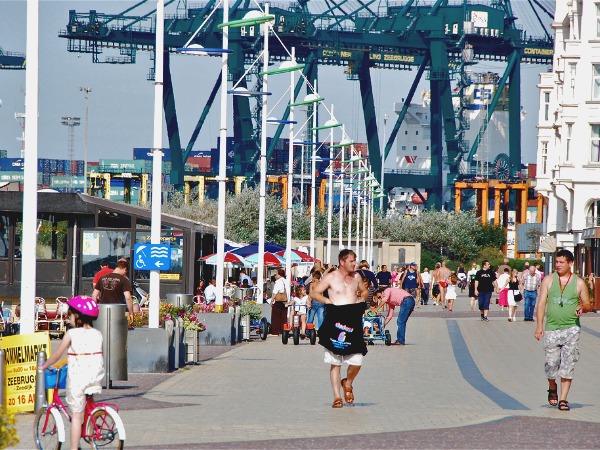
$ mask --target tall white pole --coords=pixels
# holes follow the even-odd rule
[[[365,180],[367,179],[365,174],[362,191],[363,212],[362,221],[362,245],[363,249],[362,251],[363,259],[368,261],[367,238],[367,209],[369,186],[369,182]]]
[[[347,248],[351,250],[352,244],[351,245],[352,234],[352,217],[353,201],[354,181],[354,177],[352,173],[354,170],[354,163],[351,161],[354,156],[353,146],[352,145],[349,154],[349,179],[350,183],[348,184],[349,190],[348,212],[347,217],[348,226],[347,233]]]
[[[340,204],[339,209],[339,219],[338,242],[339,252],[344,248],[343,243],[343,221],[345,212],[344,207],[345,184],[346,174],[344,157],[345,153],[345,146],[340,148],[341,153],[340,162],[340,195],[339,200]],[[345,128],[343,125],[342,130],[342,140],[346,139],[345,138]]]
[[[316,204],[316,161],[317,139],[317,103],[313,103],[312,132],[312,161],[311,166],[312,170],[311,179],[311,191],[310,234],[310,256],[315,257],[315,226]],[[317,93],[317,81],[315,78],[313,87],[315,96]]]
[[[332,224],[333,202],[333,127],[330,131],[329,160],[328,189],[328,204],[327,227],[327,255],[326,260],[328,264],[333,264],[332,251],[332,247],[331,243],[332,239]],[[330,120],[334,122],[334,113],[333,115],[334,107],[332,103],[331,108],[331,115]]]
[[[290,106],[295,102],[294,93],[294,86],[295,80],[294,71],[290,71],[290,85],[289,136],[288,172],[287,181],[287,218],[286,241],[286,276],[291,282],[292,252],[292,231],[293,207],[292,202],[293,198],[292,194],[293,182],[293,157],[294,145],[293,141],[294,135],[294,128],[293,124],[294,118],[294,107]],[[288,298],[291,298],[291,283],[286,283],[286,287]],[[292,64],[295,64],[295,48],[292,46],[291,55]]]
[[[163,97],[164,53],[164,0],[157,0],[156,19],[156,35],[155,56],[154,109],[153,162],[151,214],[151,244],[160,244],[161,228],[162,168],[163,108],[162,109]],[[153,269],[150,273],[149,308],[149,328],[159,328],[160,288],[160,271]]]
[[[388,118],[388,114],[384,114],[384,119],[383,117],[384,123],[382,152],[381,169],[381,188],[385,193],[384,186],[384,177],[385,161],[385,157],[386,137],[387,139],[386,132],[386,127]],[[379,209],[383,212],[383,202],[384,198],[383,195],[380,199]]]
[[[89,121],[89,95],[92,91],[91,87],[80,87],[80,91],[85,93],[85,98],[85,137],[84,160],[84,193],[88,193],[87,171],[88,161],[88,143]]]
[[[356,211],[357,212],[356,217],[356,250],[357,260],[359,261],[365,258],[361,258],[362,255],[360,251],[360,234],[361,232],[360,227],[361,221],[360,223],[361,215],[361,204],[360,199],[361,187],[362,179],[360,173],[357,178],[357,182]],[[360,165],[359,166],[359,170],[361,170]]]
[[[21,328],[20,333],[25,335],[34,333],[35,323],[36,267],[37,235],[37,176],[38,154],[38,97],[39,63],[39,0],[27,0],[27,41],[26,45],[27,63],[26,77],[25,146],[24,186],[23,199],[23,227],[21,243]]]
[[[224,51],[222,55],[221,78],[220,107],[219,159],[218,186],[218,208],[217,231],[217,254],[216,277],[216,291],[215,312],[223,312],[224,266],[224,260],[225,218],[226,187],[227,127],[227,103],[228,53]],[[223,23],[229,22],[229,4],[228,0],[223,0]],[[228,50],[228,37],[229,27],[226,26],[222,28],[223,34],[223,49]]]
[[[264,95],[262,103],[261,132],[260,157],[260,175],[259,198],[259,218],[258,241],[257,285],[261,291],[258,301],[262,303],[264,298],[264,257],[265,235],[266,199],[266,173],[267,169],[266,158],[267,151],[266,146],[267,140],[268,96]],[[264,34],[263,63],[263,72],[268,72],[269,52],[269,37],[270,23],[266,22],[262,25]],[[263,74],[263,91],[268,91],[268,73]],[[265,14],[269,14],[269,3],[265,4]],[[286,272],[289,281],[290,274]]]
[[[304,210],[304,176],[305,170],[304,172],[305,152],[305,146],[304,142],[306,142],[306,131],[303,131],[303,142],[301,148],[301,175],[300,180],[301,178],[300,189],[300,203],[303,210]]]

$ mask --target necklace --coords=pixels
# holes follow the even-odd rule
[[[561,280],[561,276],[559,274],[559,281],[560,299],[560,306],[563,307],[563,294],[566,288],[569,283],[572,276],[572,273],[570,273],[566,283],[565,283],[563,287]]]

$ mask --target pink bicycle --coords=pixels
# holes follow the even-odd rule
[[[66,431],[64,418],[71,420],[70,415],[59,396],[59,389],[66,387],[67,364],[61,367],[48,369],[44,372],[47,387],[52,385],[52,400],[49,405],[42,408],[37,412],[34,423],[34,434],[37,447],[42,450],[51,449],[59,450],[66,439]],[[118,413],[118,407],[114,404],[101,402],[97,403],[93,400],[93,395],[86,395],[86,403],[82,428],[81,437],[95,449],[122,449],[126,438],[125,427]]]

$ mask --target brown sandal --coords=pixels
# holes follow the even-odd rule
[[[346,403],[351,404],[353,404],[354,400],[353,389],[351,386],[347,386],[346,381],[347,383],[347,378],[345,378],[341,380],[341,384],[344,391],[344,395]]]
[[[343,406],[343,402],[341,398],[336,398],[333,403],[332,406],[332,408],[342,408]]]

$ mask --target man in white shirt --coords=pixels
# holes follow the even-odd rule
[[[425,267],[423,273],[421,273],[421,278],[423,285],[421,299],[421,303],[426,306],[428,303],[431,288],[431,284],[432,276],[427,267]]]
[[[207,304],[211,302],[215,302],[216,300],[216,296],[217,292],[216,287],[216,280],[215,278],[211,278],[209,285],[206,287],[204,291],[205,301]]]
[[[247,275],[246,270],[244,268],[240,270],[240,275],[239,280],[240,286],[244,285],[244,280],[246,280],[249,287],[252,287],[253,285],[252,279]]]

